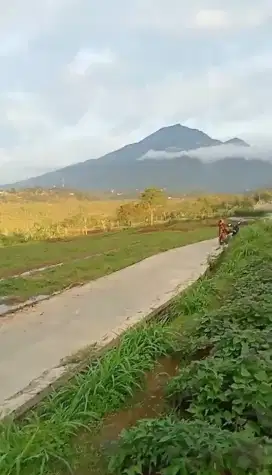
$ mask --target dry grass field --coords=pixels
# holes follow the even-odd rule
[[[111,229],[116,226],[116,214],[119,207],[134,202],[138,199],[107,199],[96,199],[90,195],[60,190],[27,190],[14,193],[0,192],[0,234],[21,233],[26,234],[34,229],[47,228],[53,226],[55,230],[52,234],[57,234],[56,227],[61,225],[66,228],[67,234],[81,234],[82,228],[107,230],[109,224]],[[241,195],[203,195],[198,196],[167,197],[163,209],[159,210],[158,222],[162,215],[170,215],[192,219],[198,218],[211,217],[221,208],[225,212],[230,208],[245,201],[245,197]]]

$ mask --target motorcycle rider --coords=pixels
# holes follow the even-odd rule
[[[223,219],[220,219],[218,223],[219,245],[222,245],[226,243],[227,242],[227,238],[230,232]]]

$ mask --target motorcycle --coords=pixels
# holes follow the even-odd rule
[[[228,225],[230,229],[229,234],[230,238],[232,238],[236,236],[239,232],[240,230],[240,226],[241,222],[240,221],[234,224],[231,223]]]

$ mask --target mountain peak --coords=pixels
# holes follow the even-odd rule
[[[235,137],[233,138],[228,140],[223,143],[227,145],[229,145],[227,144],[232,145],[245,147],[249,147],[249,143],[248,145],[246,142],[239,138]]]
[[[164,127],[151,134],[136,144],[142,148],[141,155],[148,152],[150,150],[160,151],[175,147],[182,151],[190,150],[201,147],[216,145],[221,142],[213,139],[202,131],[184,126],[178,123]]]

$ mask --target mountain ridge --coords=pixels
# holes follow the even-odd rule
[[[197,189],[202,191],[227,192],[233,192],[260,187],[272,182],[272,164],[256,158],[248,160],[244,157],[245,149],[251,146],[236,136],[224,142],[213,138],[198,129],[192,129],[179,124],[175,124],[170,126],[161,128],[139,141],[106,154],[98,159],[91,159],[59,169],[48,173],[6,186],[18,188],[35,187],[58,187],[64,184],[69,188],[98,191],[114,189],[119,191],[141,189],[150,186],[157,186],[166,188],[170,191],[189,191]],[[237,157],[227,157],[205,164],[201,159],[190,156],[190,152],[205,148],[209,154],[209,147],[219,147],[228,145],[237,147]],[[152,159],[138,160],[151,150],[155,153],[174,151],[178,156],[169,160],[165,159],[157,160]]]

